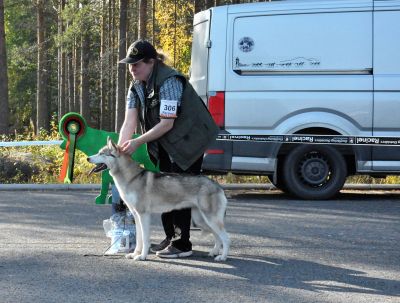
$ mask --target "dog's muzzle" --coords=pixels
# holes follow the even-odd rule
[[[92,173],[97,173],[107,169],[108,168],[106,164],[102,163],[98,163],[89,173],[89,177]]]

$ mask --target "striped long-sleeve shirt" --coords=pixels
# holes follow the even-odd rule
[[[180,107],[182,97],[183,89],[183,85],[181,81],[176,77],[170,77],[161,85],[159,93],[160,100],[170,100],[177,101]],[[144,106],[145,95],[144,92],[144,87],[141,82],[133,82],[133,86],[136,92],[136,95],[129,89],[127,97],[127,109],[134,108],[138,108],[138,101],[140,101],[141,105]]]

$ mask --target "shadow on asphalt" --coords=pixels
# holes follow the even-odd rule
[[[265,193],[260,192],[256,193],[237,193],[239,194],[230,193],[227,195],[228,199],[228,205],[233,207],[250,207],[255,210],[264,211],[268,214],[272,211],[278,211],[287,214],[294,212],[297,214],[313,214],[357,218],[379,220],[380,216],[384,217],[385,221],[393,223],[398,220],[397,214],[400,213],[400,193],[392,194],[370,194],[348,193],[342,193],[332,200],[301,200],[295,199],[288,195],[283,193]],[[234,206],[232,202],[236,202]],[[228,214],[230,213],[228,208]]]
[[[295,259],[283,259],[264,257],[255,257],[251,255],[242,255],[230,256],[227,262],[221,264],[227,264],[229,268],[215,266],[216,262],[211,260],[207,255],[194,252],[194,257],[190,260],[197,261],[201,261],[199,264],[187,263],[171,260],[154,259],[149,262],[155,262],[213,271],[217,273],[229,274],[239,278],[244,279],[253,284],[287,287],[289,288],[305,290],[316,292],[322,291],[345,292],[391,296],[400,296],[400,281],[387,279],[363,276],[364,272],[338,267],[325,265],[313,262]],[[210,263],[210,266],[204,263]]]
[[[90,252],[100,253],[110,244],[102,230],[102,220],[109,216],[110,205],[96,206],[93,202],[95,193],[20,193],[4,195],[0,205],[0,221],[7,229],[5,247],[10,246],[0,263],[0,271],[6,278],[1,281],[5,287],[14,289],[14,295],[31,299],[32,295],[44,294],[54,302],[59,298],[75,299],[68,302],[100,302],[92,297],[98,293],[111,302],[114,295],[121,296],[121,290],[133,289],[132,293],[123,291],[124,303],[136,296],[137,302],[144,302],[156,292],[160,296],[165,293],[155,291],[164,285],[178,293],[186,282],[193,290],[222,291],[230,285],[235,299],[238,294],[256,294],[258,298],[264,298],[263,286],[274,286],[315,292],[317,297],[328,292],[378,295],[400,297],[400,282],[395,275],[398,271],[398,226],[400,209],[399,194],[377,194],[341,193],[337,199],[329,201],[313,201],[287,200],[287,195],[275,192],[228,192],[227,229],[232,238],[232,253],[226,263],[219,263],[208,257],[204,251],[196,251],[191,259],[163,260],[151,255],[148,262],[133,263],[133,261],[92,257],[83,258],[83,254]],[[194,233],[194,246],[201,242]],[[392,273],[376,277],[386,269]],[[208,240],[200,245],[211,245]],[[161,232],[160,224],[154,226]],[[18,235],[18,239],[14,241],[13,234]],[[295,298],[285,302],[295,302]]]
[[[250,200],[248,199],[265,200],[274,200],[303,201],[336,201],[351,200],[356,201],[360,200],[364,201],[379,200],[383,199],[388,200],[398,200],[400,203],[400,191],[347,191],[341,192],[334,198],[330,200],[301,200],[289,194],[285,193],[278,190],[268,191],[230,191],[225,191],[228,198],[237,199]]]

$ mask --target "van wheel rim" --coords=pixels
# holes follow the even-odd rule
[[[331,171],[328,159],[321,154],[313,152],[314,153],[309,153],[305,155],[301,160],[298,167],[299,169],[299,176],[303,183],[313,187],[318,187],[323,185],[329,181],[331,173]]]

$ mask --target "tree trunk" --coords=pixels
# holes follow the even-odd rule
[[[155,45],[156,45],[155,33],[156,21],[156,16],[155,18],[156,10],[156,0],[152,0],[152,44]]]
[[[116,50],[118,49],[118,33],[116,27],[116,10],[117,12],[116,5],[116,1],[112,0],[112,26],[111,45],[110,50],[111,48],[110,67],[110,86],[107,111],[107,120],[108,118],[107,129],[109,131],[115,129],[115,110],[116,104],[115,106],[116,100],[116,81],[117,73],[116,69],[118,54]]]
[[[147,37],[147,0],[140,0],[139,3],[139,39],[146,39]]]
[[[215,3],[215,1],[213,0],[206,0],[206,7],[207,9],[213,7]]]
[[[46,72],[45,67],[46,55],[46,51],[44,35],[45,30],[44,17],[44,0],[37,0],[37,41],[38,45],[37,70],[37,102],[36,106],[37,114],[37,133],[39,133],[41,129],[49,130],[49,122],[48,107],[46,97]]]
[[[60,40],[58,47],[58,114],[59,120],[66,113],[66,109],[65,102],[66,98],[65,71],[66,66],[65,63],[65,54],[63,46],[62,38],[64,31],[64,27],[62,15],[65,5],[65,0],[59,0],[58,17],[58,36]]]
[[[178,1],[174,0],[174,39],[176,42],[177,34],[177,2]],[[176,51],[177,43],[173,43],[173,67],[176,68]]]
[[[197,13],[203,10],[204,4],[204,0],[194,0],[194,13]]]
[[[4,5],[3,0],[0,0],[0,66],[3,68],[0,68],[0,134],[8,134],[9,130],[9,111],[8,88],[7,62],[7,58],[5,42],[4,12]]]
[[[80,96],[80,92],[79,88],[80,82],[80,68],[81,62],[80,58],[81,58],[80,48],[78,44],[79,38],[75,38],[74,41],[74,46],[75,44],[74,51],[74,79],[74,106],[73,111],[75,112],[79,112]]]
[[[126,70],[126,64],[118,64],[117,79],[116,99],[115,122],[115,131],[119,132],[120,129],[124,120],[125,108],[125,99],[126,91],[125,93]],[[127,8],[128,0],[119,0],[120,9],[120,13],[119,36],[119,50],[118,48],[119,61],[126,57],[126,43],[127,21]]]
[[[128,19],[127,17],[129,29],[127,33],[127,38],[128,44],[133,43],[134,40],[138,39],[139,35],[138,29],[139,17],[139,1],[141,0],[130,0],[132,1],[128,1]]]
[[[82,35],[81,42],[81,91],[80,114],[84,117],[88,124],[90,124],[90,114],[89,91],[89,67],[90,53],[89,55],[90,50],[90,46],[89,35],[86,28]]]
[[[62,116],[61,107],[61,54],[62,50],[61,47],[61,42],[59,41],[57,47],[57,90],[58,88],[57,95],[57,107],[58,119],[60,120]],[[61,39],[60,38],[62,34],[62,16],[61,18],[62,12],[62,1],[64,0],[60,0],[58,4],[57,19],[57,26],[58,30],[57,31],[58,39]]]
[[[107,69],[107,61],[108,63],[107,56],[108,58],[107,51],[107,40],[108,42],[107,33],[107,18],[108,14],[107,11],[106,0],[102,0],[101,36],[100,55],[100,62],[101,76],[100,74],[101,79],[100,83],[101,87],[100,96],[100,129],[104,129],[105,120],[106,118],[106,107],[108,95],[107,92],[108,77],[109,77]]]
[[[60,108],[61,116],[67,113],[67,76],[66,78],[67,73],[67,69],[65,48],[62,45],[61,50],[61,63],[60,61],[61,67],[61,76],[59,86],[60,84]]]
[[[74,50],[72,48],[72,52],[68,54],[67,58],[68,70],[68,105],[67,107],[69,112],[74,111],[74,78],[73,59],[73,52]]]

